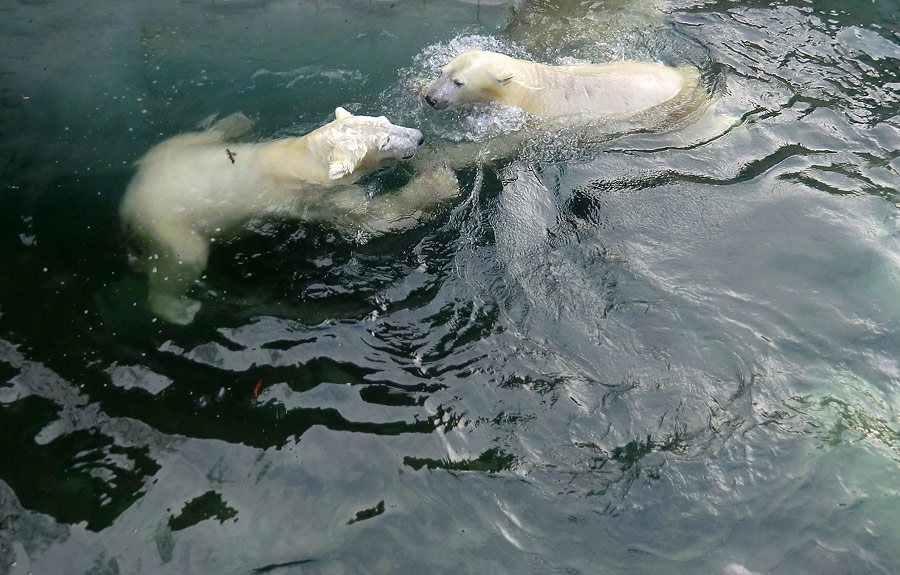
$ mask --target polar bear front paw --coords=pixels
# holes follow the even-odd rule
[[[458,180],[454,172],[446,166],[441,166],[428,169],[416,177],[402,191],[423,207],[435,206],[458,196],[460,192]]]

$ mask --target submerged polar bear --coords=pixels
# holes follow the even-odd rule
[[[589,2],[582,0],[519,0],[514,2],[505,31],[510,38],[533,53],[568,53],[581,47],[607,43],[614,38],[634,38],[645,34],[658,35],[663,27],[669,0],[593,0]]]
[[[352,182],[391,161],[413,158],[424,139],[419,130],[393,125],[385,117],[354,116],[342,108],[335,109],[335,120],[303,136],[255,144],[226,144],[226,140],[249,130],[250,121],[239,113],[224,119],[207,131],[176,136],[156,145],[137,162],[138,170],[126,191],[119,210],[123,228],[135,241],[132,262],[149,276],[149,306],[152,312],[171,323],[190,324],[201,305],[186,294],[206,269],[211,240],[239,235],[250,221],[266,218],[286,218],[326,222],[343,231],[363,230],[376,234],[413,224],[422,213],[458,193],[456,177],[448,169],[434,169],[415,178],[400,191],[367,199],[364,190]]]
[[[709,100],[700,80],[699,71],[693,67],[671,67],[656,63],[630,62],[566,66],[554,66],[513,58],[496,52],[469,50],[452,59],[426,92],[425,99],[435,109],[442,110],[473,102],[495,102],[520,108],[527,113],[546,118],[562,118],[573,117],[583,121],[595,122],[609,120],[618,122],[644,120],[640,127],[646,129],[677,123],[703,109]]]

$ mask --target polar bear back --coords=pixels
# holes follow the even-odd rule
[[[152,227],[158,222],[165,222],[169,225],[186,225],[195,232],[207,237],[219,229],[235,225],[249,213],[264,211],[265,198],[259,192],[272,186],[264,186],[264,178],[257,168],[254,159],[257,150],[251,145],[224,145],[206,133],[176,136],[155,147],[138,161],[139,170],[127,189],[120,211],[123,223],[136,223]]]
[[[654,63],[628,62],[605,64],[577,66],[527,66],[520,70],[513,82],[520,83],[532,89],[520,97],[520,102],[508,102],[518,105],[527,111],[541,116],[588,115],[598,117],[621,117],[636,114],[672,101],[684,89],[696,83],[698,77],[687,70]]]

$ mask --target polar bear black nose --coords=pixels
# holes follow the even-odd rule
[[[424,135],[420,132],[417,139],[417,145],[420,146],[424,143]]]
[[[427,103],[433,108],[437,110],[443,110],[449,107],[449,100],[439,95],[438,96],[432,95],[435,93],[433,90],[424,96]]]

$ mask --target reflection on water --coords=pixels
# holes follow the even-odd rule
[[[898,74],[900,21],[891,2],[629,2],[524,0],[514,10],[502,2],[256,2],[63,6],[26,3],[4,8],[0,129],[4,188],[0,197],[0,438],[0,571],[15,573],[413,573],[894,573],[900,565],[897,485],[900,280]],[[413,229],[363,242],[321,226],[274,222],[215,248],[202,286],[203,310],[190,328],[163,325],[145,310],[146,286],[128,271],[115,213],[136,158],[158,141],[214,115],[242,111],[256,119],[255,139],[301,134],[323,122],[338,105],[423,129],[433,151],[485,145],[528,125],[515,111],[479,108],[438,115],[416,93],[453,55],[474,46],[555,63],[641,58],[699,65],[728,130],[621,135],[529,129],[530,140],[458,172],[464,195]],[[387,189],[409,175],[388,169],[364,184]]]

